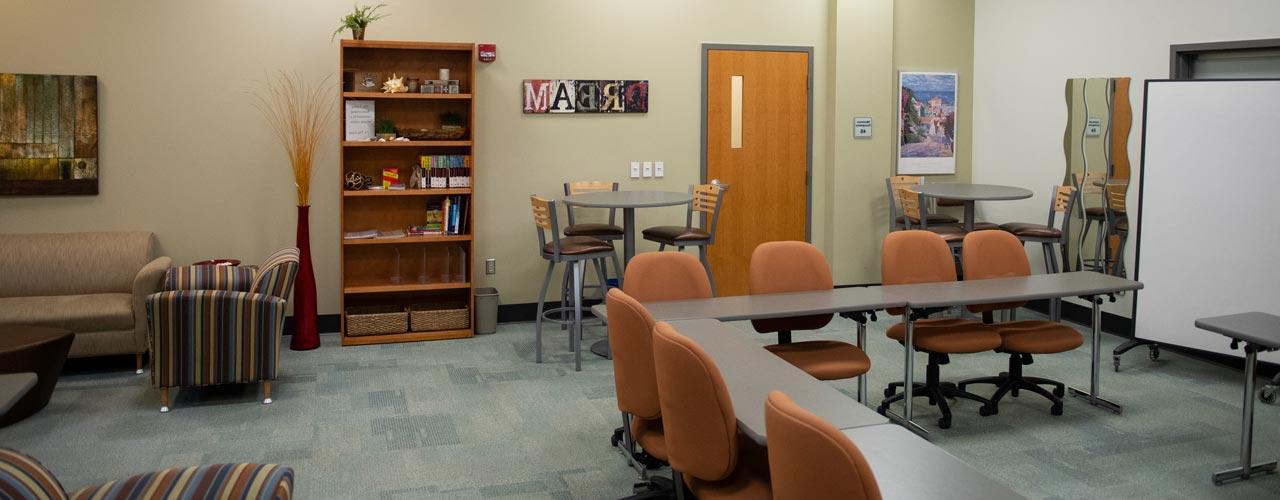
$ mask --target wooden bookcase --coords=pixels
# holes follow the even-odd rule
[[[470,43],[446,43],[362,40],[342,40],[339,70],[354,73],[357,79],[366,72],[381,75],[377,93],[347,88],[345,78],[338,80],[343,87],[339,104],[341,161],[340,178],[335,180],[342,200],[341,232],[402,230],[426,222],[427,204],[441,203],[448,195],[468,198],[463,234],[439,235],[381,239],[341,240],[342,294],[342,345],[358,345],[471,337],[474,331],[473,256],[474,185],[478,165],[472,151],[475,134],[474,119],[475,45]],[[466,303],[471,316],[468,327],[464,329],[348,337],[346,311],[351,306],[401,306],[440,302]],[[439,189],[408,189],[401,191],[349,191],[344,188],[345,173],[355,171],[372,177],[380,185],[383,167],[400,167],[401,183],[406,181],[422,155],[465,155],[471,157],[471,187]],[[467,134],[461,140],[368,142],[346,141],[345,102],[349,100],[374,100],[376,118],[393,120],[397,129],[438,128],[440,113],[453,112],[463,116]],[[380,86],[392,74],[429,80],[436,80],[439,68],[450,68],[450,79],[458,80],[459,94],[381,93]]]

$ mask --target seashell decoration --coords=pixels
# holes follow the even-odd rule
[[[408,91],[407,87],[404,83],[404,77],[400,77],[393,73],[393,74],[383,85],[382,89],[384,93],[403,93]]]

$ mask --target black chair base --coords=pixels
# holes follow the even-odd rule
[[[1062,398],[1065,394],[1065,385],[1061,382],[1039,377],[1027,377],[1022,375],[1022,366],[1032,363],[1031,355],[1023,353],[1013,353],[1010,357],[1010,366],[1009,371],[1003,372],[997,376],[975,378],[962,381],[957,386],[963,390],[966,386],[974,384],[992,384],[998,387],[990,399],[988,411],[993,415],[998,413],[998,403],[1006,394],[1017,398],[1021,389],[1033,392],[1049,400],[1052,404],[1050,411],[1051,415],[1058,416],[1063,415],[1063,403]],[[1042,386],[1051,386],[1051,391]]]
[[[947,400],[959,398],[972,400],[982,404],[978,411],[981,416],[988,416],[994,413],[994,406],[990,400],[963,390],[962,386],[958,386],[953,383],[940,381],[940,365],[948,362],[945,354],[929,353],[929,360],[926,373],[926,381],[922,383],[913,383],[912,397],[926,397],[930,405],[937,406],[942,415],[938,422],[939,429],[947,429],[951,427],[952,414]],[[896,389],[904,386],[904,382],[892,382],[885,390],[885,398],[876,411],[884,415],[891,404],[902,400],[906,392],[900,393]]]

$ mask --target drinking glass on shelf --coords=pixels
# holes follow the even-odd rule
[[[395,247],[395,269],[393,274],[391,275],[390,280],[391,284],[400,284],[402,280],[401,275],[400,269],[401,265],[401,258],[399,249]]]
[[[418,282],[421,284],[430,283],[430,278],[427,273],[428,265],[428,261],[427,248],[423,246],[422,251],[422,257],[421,261],[420,272],[418,276]]]

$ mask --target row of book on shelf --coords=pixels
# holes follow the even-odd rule
[[[382,231],[374,229],[369,230],[345,232],[344,239],[389,239],[410,236],[453,235],[467,234],[469,230],[469,213],[470,197],[463,195],[446,196],[439,202],[429,202],[426,206],[425,223],[413,225],[404,230],[398,230]]]
[[[419,165],[412,167],[407,179],[402,182],[401,167],[387,167],[382,170],[381,189],[388,190],[421,189],[471,188],[471,167],[470,156],[464,155],[425,155],[420,157]]]

